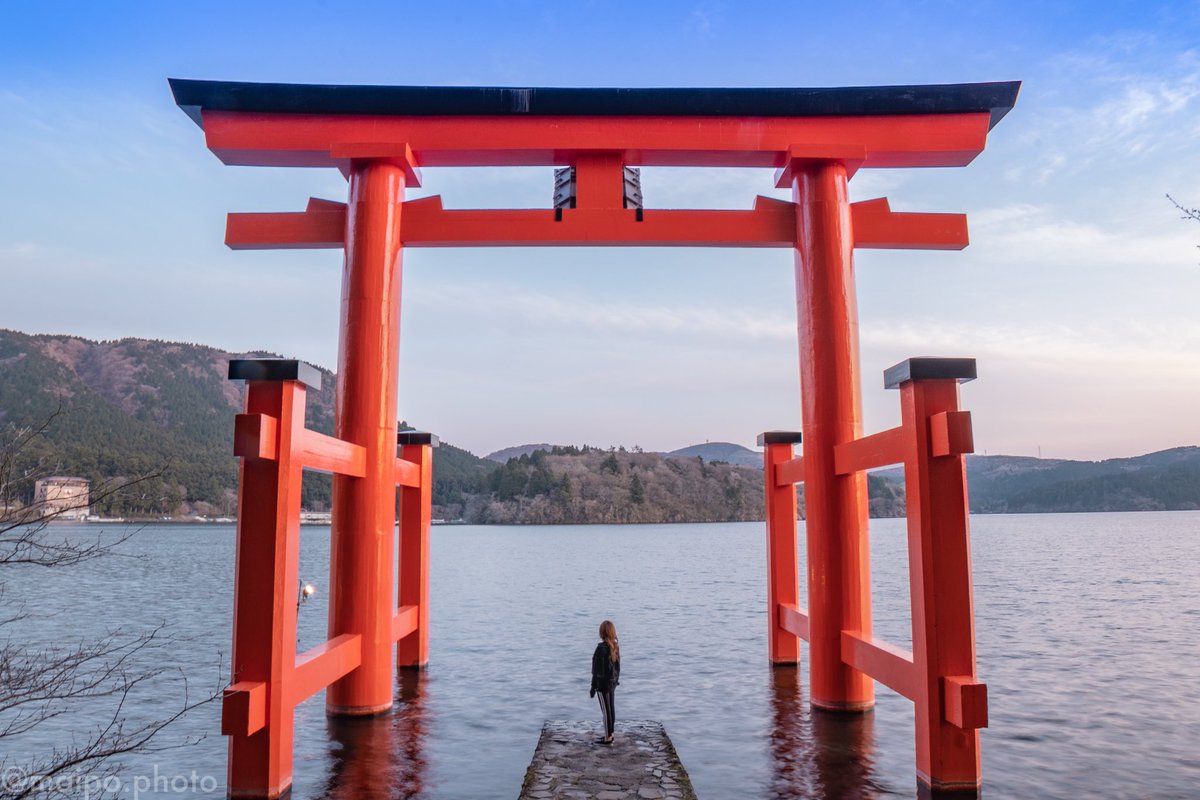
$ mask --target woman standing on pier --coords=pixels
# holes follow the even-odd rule
[[[615,687],[619,684],[620,668],[620,655],[618,639],[614,624],[610,621],[606,620],[601,623],[599,630],[600,641],[595,649],[592,660],[592,676],[590,694],[593,698],[598,695],[604,721],[605,735],[598,743],[612,744],[615,721]]]

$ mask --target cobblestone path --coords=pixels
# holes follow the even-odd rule
[[[522,788],[519,800],[691,800],[697,800],[690,781],[662,724],[654,721],[621,721],[616,724],[614,743],[609,745],[596,743],[601,736],[599,722],[551,720],[545,723]]]

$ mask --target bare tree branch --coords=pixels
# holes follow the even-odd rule
[[[1186,207],[1177,201],[1167,193],[1166,197],[1183,215],[1180,219],[1189,219],[1200,222],[1200,208],[1190,208]]]
[[[5,597],[5,585],[0,581],[0,700],[0,800],[29,800],[79,796],[100,797],[118,790],[103,779],[117,776],[119,756],[169,749],[195,743],[195,736],[176,743],[161,743],[156,737],[188,712],[221,696],[219,689],[193,701],[184,676],[182,701],[168,716],[131,726],[125,712],[138,690],[165,678],[168,651],[185,640],[167,633],[162,625],[147,632],[110,631],[98,640],[38,648],[14,639],[14,625],[34,617],[18,600]],[[24,428],[10,427],[0,435],[0,568],[71,567],[96,558],[121,555],[116,549],[139,531],[126,529],[116,534],[80,537],[77,531],[60,535],[47,524],[71,511],[126,491],[140,483],[162,476],[162,469],[135,478],[106,481],[74,504],[57,499],[53,504],[33,492],[36,481],[58,471],[27,455],[36,441],[45,436],[62,413],[61,406],[41,424]],[[104,713],[105,723],[78,731],[78,740],[16,761],[11,746],[46,722],[79,714],[95,719],[97,713]]]

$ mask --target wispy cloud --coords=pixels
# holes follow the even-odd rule
[[[1167,214],[1166,198],[1154,197],[1163,207],[1162,219],[1154,226],[1137,219],[1116,226],[1070,218],[1063,209],[1027,203],[1015,203],[974,212],[970,216],[972,255],[986,262],[1041,264],[1057,269],[1084,267],[1174,265],[1194,269],[1196,229],[1179,224]]]
[[[412,301],[430,310],[453,306],[457,314],[473,317],[476,323],[501,321],[532,324],[540,332],[554,335],[549,329],[600,331],[619,336],[656,334],[660,336],[709,339],[716,338],[753,341],[767,339],[781,340],[795,337],[795,322],[781,317],[719,307],[684,306],[676,307],[630,303],[598,303],[581,295],[553,295],[514,287],[498,286],[436,284],[425,287]]]

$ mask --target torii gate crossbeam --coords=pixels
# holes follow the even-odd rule
[[[979,728],[986,725],[986,688],[976,677],[963,453],[971,451],[970,416],[958,408],[958,382],[975,377],[971,359],[910,359],[888,371],[884,383],[901,391],[903,424],[889,431],[863,437],[853,248],[961,249],[968,241],[964,215],[893,213],[884,199],[849,204],[846,183],[859,168],[965,166],[984,148],[989,131],[1015,103],[1019,83],[805,89],[591,89],[323,86],[171,80],[176,102],[204,131],[207,145],[225,164],[338,168],[350,181],[347,202],[311,199],[303,212],[229,214],[226,241],[232,248],[344,248],[335,438],[303,429],[304,396],[316,373],[300,362],[246,361],[231,363],[230,377],[248,381],[246,413],[238,416],[234,449],[243,459],[240,487],[232,683],[223,700],[222,731],[230,736],[229,793],[237,797],[278,797],[292,785],[292,708],[326,686],[330,714],[374,714],[392,705],[392,646],[401,667],[422,667],[428,659],[428,554],[432,435],[396,431],[402,248],[464,246],[616,246],[791,247],[795,250],[804,455],[792,453],[800,433],[765,433],[769,658],[774,663],[796,663],[801,639],[810,641],[810,701],[819,709],[855,713],[873,707],[873,678],[914,700],[918,782],[935,790],[979,788]],[[905,464],[913,618],[913,653],[871,637],[865,469],[889,463]],[[405,201],[405,188],[421,185],[421,166],[571,166],[576,196],[572,208],[449,210],[435,197]],[[757,197],[748,211],[627,208],[623,177],[626,166],[775,167],[777,186],[792,188],[792,202]],[[294,654],[296,615],[286,600],[296,583],[300,476],[303,468],[334,472],[329,640],[305,654]],[[799,601],[795,483],[806,483],[807,609]],[[395,488],[401,491],[400,536],[392,543]],[[399,597],[388,596],[398,568]]]

